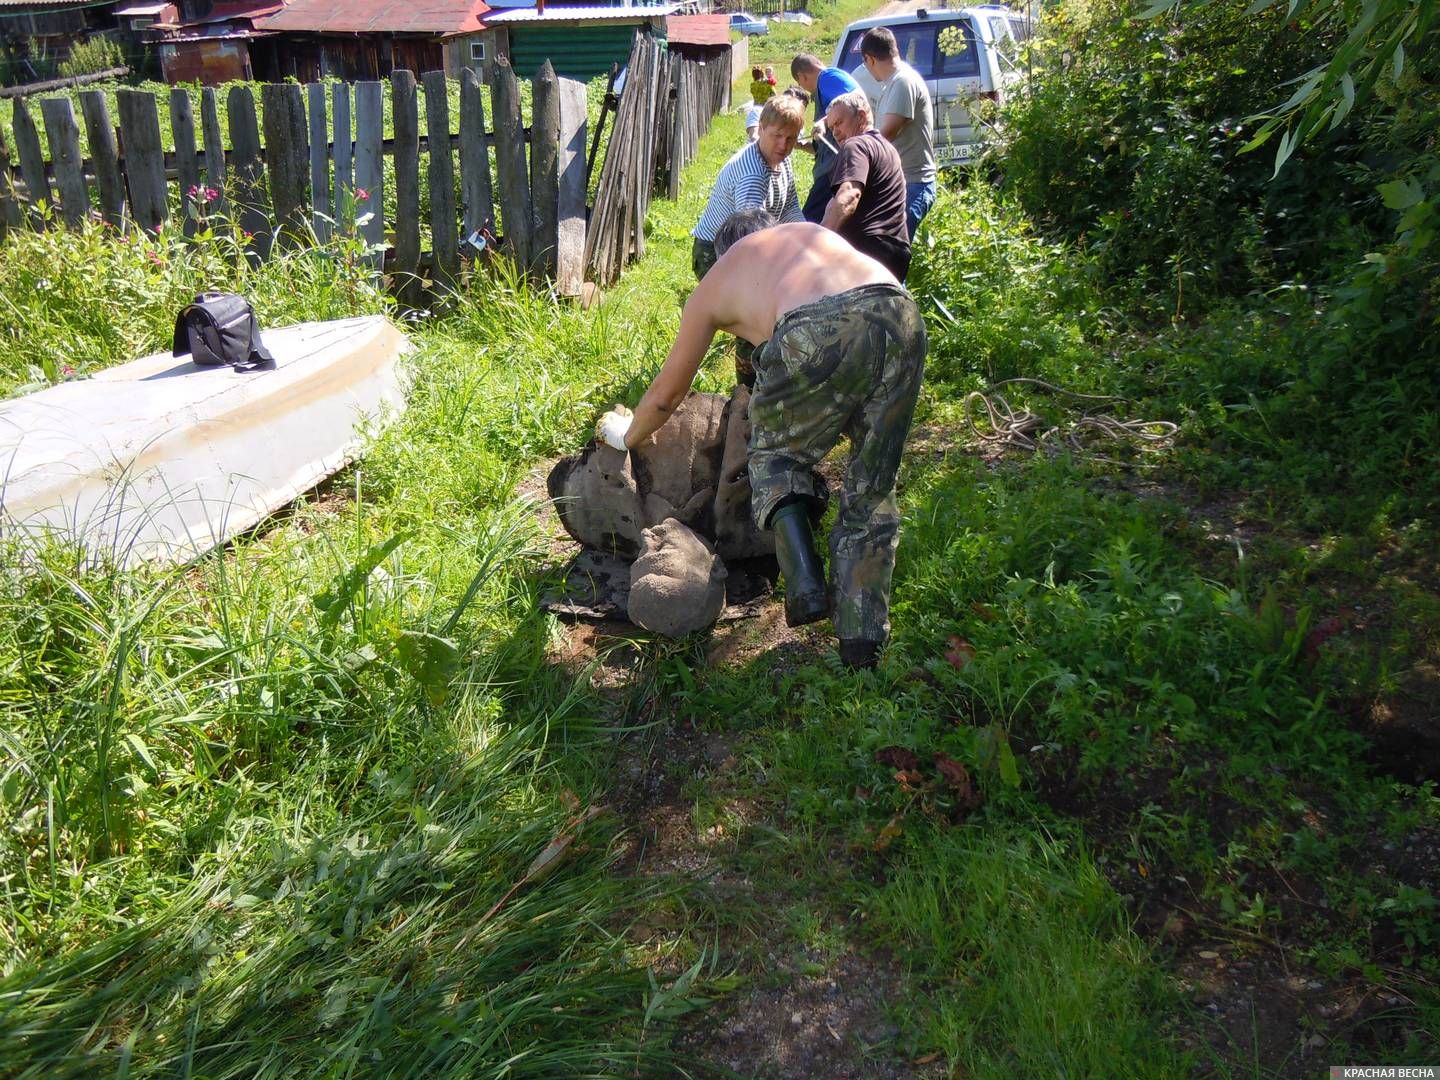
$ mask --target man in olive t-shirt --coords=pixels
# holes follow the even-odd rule
[[[903,283],[907,274],[911,253],[906,221],[906,186],[899,156],[893,145],[872,126],[869,100],[859,89],[839,96],[831,104],[825,123],[840,146],[830,177],[833,192],[822,224],[843,236],[857,250],[879,261]]]
[[[935,200],[937,189],[937,174],[934,150],[934,108],[925,79],[900,57],[894,34],[887,27],[876,27],[867,31],[861,41],[863,68],[869,78],[860,84],[864,87],[873,82],[879,97],[872,96],[876,127],[895,145],[901,159],[907,191],[907,224],[912,244],[919,225]]]

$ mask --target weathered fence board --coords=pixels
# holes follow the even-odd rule
[[[168,219],[169,211],[163,152],[155,95],[145,91],[122,89],[116,93],[131,215],[142,228],[157,232]]]
[[[218,192],[218,196],[208,207],[209,212],[226,219],[229,214],[229,199],[227,190],[226,155],[219,119],[217,96],[213,87],[205,87],[202,91],[201,109],[206,181],[208,186]]]
[[[124,213],[125,186],[120,164],[116,138],[105,95],[102,91],[90,90],[79,95],[86,128],[88,148],[96,181],[97,194],[100,212],[104,221],[117,227],[121,225]]]
[[[443,71],[436,70],[424,74],[423,78],[426,98],[429,157],[428,182],[430,201],[434,278],[438,287],[449,290],[459,275],[459,260],[453,155],[450,146],[447,80]]]
[[[294,83],[266,83],[263,87],[265,158],[269,181],[274,226],[279,242],[286,247],[298,246],[305,239],[309,215],[309,167],[308,124],[301,87]]]
[[[186,235],[192,235],[196,229],[199,214],[207,208],[204,190],[201,184],[200,163],[197,153],[193,107],[187,90],[175,87],[170,94],[170,112],[175,151],[175,160],[181,198],[180,204],[183,218],[183,230]]]
[[[522,267],[529,265],[531,250],[531,227],[532,213],[518,85],[513,69],[503,56],[497,62],[492,87],[492,112],[495,129],[496,160],[505,244],[512,258]]]
[[[41,104],[63,220],[70,226],[78,225],[88,214],[90,206],[83,168],[83,157],[80,146],[79,133],[70,99],[61,97],[42,100]]]
[[[362,220],[361,233],[370,249],[376,250],[385,242],[384,204],[383,133],[383,100],[381,83],[374,80],[355,84],[356,147],[355,152],[355,211],[358,221]],[[374,258],[378,267],[381,256],[377,250]]]
[[[583,283],[587,193],[586,152],[587,97],[585,84],[561,77],[558,81],[559,115],[559,175],[557,199],[556,291],[563,296],[580,295]]]
[[[42,219],[36,210],[39,205],[52,202],[37,128],[27,106],[22,99],[15,99],[12,129],[21,168],[21,175],[26,187],[26,197],[32,208],[31,220],[38,224]]]
[[[394,269],[398,293],[403,304],[418,307],[421,294],[421,284],[418,276],[421,241],[419,213],[419,143],[416,81],[412,71],[397,70],[392,75],[392,119],[394,134],[394,157],[396,184],[396,215],[394,225]]]
[[[353,200],[353,171],[352,164],[354,147],[351,126],[351,109],[350,88],[348,84],[336,83],[332,90],[334,182],[333,191],[334,219],[340,228],[352,227],[355,218]]]
[[[254,98],[248,86],[231,87],[227,102],[231,149],[229,161],[231,173],[231,199],[241,230],[250,234],[249,249],[254,257],[263,259],[269,255],[271,240],[262,187],[261,147]]]
[[[677,178],[727,92],[724,64],[699,64],[661,50],[650,34],[636,34],[623,95],[609,94],[588,155],[585,87],[543,65],[534,82],[532,129],[523,126],[519,83],[509,63],[500,63],[489,102],[495,130],[488,132],[482,84],[473,70],[461,72],[459,132],[452,136],[447,80],[440,71],[423,76],[428,126],[419,131],[417,84],[412,72],[392,74],[394,139],[383,138],[384,91],[380,82],[334,85],[329,103],[323,85],[266,84],[263,118],[250,86],[232,86],[228,100],[228,152],[215,90],[203,89],[198,122],[188,91],[172,90],[167,103],[176,150],[163,153],[156,95],[132,89],[119,90],[119,140],[101,91],[79,94],[90,157],[84,157],[74,108],[65,97],[40,102],[51,157],[48,164],[29,101],[16,97],[12,139],[0,142],[0,231],[49,218],[42,204],[55,204],[67,225],[86,219],[94,200],[105,220],[121,226],[128,217],[155,232],[168,221],[177,180],[187,233],[193,231],[197,202],[209,219],[233,214],[255,262],[268,257],[277,236],[287,245],[332,236],[338,220],[360,228],[376,268],[392,269],[403,302],[419,306],[427,264],[439,289],[451,288],[461,272],[459,235],[502,225],[506,250],[528,274],[553,279],[560,294],[577,293],[588,270],[606,284],[645,249],[644,220],[654,193],[676,188]],[[606,115],[615,119],[593,212],[586,214],[586,193]],[[396,185],[392,256],[386,260],[385,155],[393,155]],[[426,263],[420,209],[428,198],[431,259]],[[429,154],[423,196],[419,171],[422,154]],[[459,151],[458,205],[454,154]]]
[[[478,75],[469,67],[461,73],[460,119],[460,161],[463,220],[463,233],[468,236],[478,229],[494,229],[494,209],[482,89]]]
[[[0,129],[0,239],[4,236],[8,230],[18,228],[21,223],[21,207],[15,196],[11,174],[11,154],[4,132]]]
[[[328,242],[332,233],[330,193],[329,138],[327,126],[326,94],[324,84],[312,83],[307,86],[309,117],[310,184],[313,213],[312,226],[316,239],[322,244]]]
[[[532,138],[530,148],[532,219],[533,225],[530,266],[537,280],[543,281],[554,277],[556,266],[558,190],[559,186],[559,102],[555,71],[547,58],[541,65],[532,82]]]

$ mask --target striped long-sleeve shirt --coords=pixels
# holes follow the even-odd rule
[[[736,211],[761,207],[772,213],[780,223],[804,222],[797,200],[793,170],[788,156],[776,169],[771,169],[762,156],[756,143],[751,142],[735,154],[719,171],[706,208],[691,234],[698,239],[711,242],[726,219]]]

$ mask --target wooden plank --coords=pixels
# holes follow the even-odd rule
[[[117,142],[104,91],[91,90],[80,93],[80,102],[86,128],[91,167],[95,176],[100,213],[104,221],[119,228],[123,220],[125,194],[124,179],[120,168]]]
[[[395,144],[394,161],[396,184],[396,217],[394,225],[394,270],[397,292],[402,304],[419,308],[422,291],[419,275],[420,237],[419,204],[419,145],[416,82],[413,72],[401,69],[392,73],[392,120]]]
[[[586,201],[587,197],[586,156],[587,93],[585,84],[561,77],[558,81],[559,116],[559,174],[557,198],[556,290],[562,297],[581,294],[584,276],[584,253],[586,238]]]
[[[161,141],[157,104],[152,92],[121,88],[117,93],[124,166],[132,218],[144,229],[158,232],[168,219],[168,202],[163,149]]]
[[[243,232],[250,234],[248,245],[252,257],[262,260],[268,257],[272,244],[270,225],[261,188],[262,175],[261,148],[254,98],[249,86],[235,85],[229,92],[227,103],[231,150],[229,161],[231,184],[230,196],[238,223]]]
[[[383,136],[383,102],[382,87],[379,82],[369,81],[355,84],[356,147],[355,152],[355,211],[362,235],[374,254],[375,266],[379,266],[385,238],[384,199],[384,176],[382,150]]]
[[[529,266],[531,246],[531,205],[518,83],[512,67],[504,56],[496,60],[492,92],[492,113],[495,130],[496,160],[505,243],[508,253],[522,267]]]
[[[262,88],[264,115],[265,157],[275,224],[280,242],[287,247],[299,246],[308,240],[309,212],[309,165],[308,126],[301,87],[294,83],[265,83]]]
[[[309,127],[310,187],[312,207],[311,223],[316,241],[322,244],[327,243],[332,235],[331,184],[329,158],[329,141],[325,87],[319,83],[310,83],[307,88]]]
[[[438,288],[449,290],[459,275],[458,224],[455,197],[454,163],[450,147],[447,79],[443,70],[425,72],[423,78],[427,108],[427,128],[429,140],[428,181],[429,185],[434,276]]]
[[[214,87],[204,87],[202,91],[201,105],[205,171],[207,186],[218,192],[218,196],[208,207],[210,214],[223,220],[229,217],[229,202],[226,171],[226,154],[219,120],[217,96]]]
[[[68,226],[76,226],[88,216],[90,205],[82,164],[83,157],[71,100],[67,96],[41,100],[41,108],[51,154],[52,165],[59,194],[62,217]]]
[[[14,102],[12,130],[26,191],[25,199],[31,206],[30,222],[37,227],[43,226],[43,218],[37,209],[42,205],[52,203],[52,198],[46,173],[44,157],[35,123],[23,98],[16,98]]]
[[[354,147],[351,129],[351,104],[349,83],[335,83],[332,89],[334,183],[333,190],[333,214],[337,228],[346,231],[352,229],[355,217],[352,195],[354,183],[352,166]]]
[[[11,152],[3,130],[0,128],[0,239],[11,229],[18,228],[21,222],[21,208],[14,190],[11,169]]]
[[[196,149],[196,135],[192,103],[188,91],[182,88],[173,88],[170,93],[170,114],[183,216],[183,230],[186,236],[195,233],[199,216],[209,210],[201,181],[200,164]]]
[[[466,237],[481,227],[493,231],[495,226],[489,155],[489,143],[486,132],[483,98],[480,79],[473,69],[465,68],[461,74],[460,119],[460,161],[463,220],[463,230]]]
[[[533,226],[530,264],[531,272],[538,282],[553,279],[556,270],[559,170],[559,102],[555,71],[546,58],[532,80],[532,136],[530,149],[532,218]]]

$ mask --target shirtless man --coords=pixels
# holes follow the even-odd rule
[[[784,585],[787,624],[795,626],[832,616],[843,662],[853,667],[872,667],[889,635],[889,594],[900,520],[894,494],[896,475],[920,386],[927,340],[919,308],[890,272],[830,230],[811,224],[776,224],[763,209],[732,214],[715,237],[719,258],[686,303],[675,344],[633,413],[618,405],[597,422],[597,437],[618,449],[633,449],[663,425],[684,400],[715,333],[725,331],[756,344],[755,363],[758,378],[750,406],[752,429],[749,458],[753,516],[759,526],[773,530]],[[853,444],[841,492],[839,516],[830,539],[831,571],[829,594],[812,533],[812,518],[822,509],[812,469],[844,434]]]

